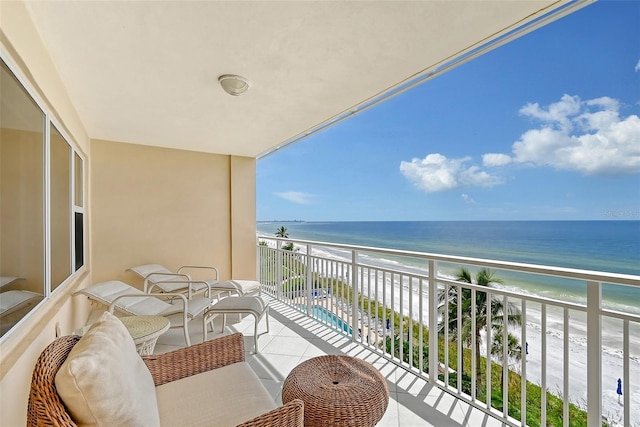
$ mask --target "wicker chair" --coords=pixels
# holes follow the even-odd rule
[[[146,356],[143,359],[150,371],[156,386],[245,360],[243,335],[238,333],[160,355]],[[42,353],[36,363],[33,374],[27,412],[27,426],[77,426],[74,422],[57,393],[54,381],[57,372],[80,337],[76,336],[63,336],[51,343]],[[303,427],[303,401],[297,400],[239,425],[243,427],[275,426],[292,427]]]

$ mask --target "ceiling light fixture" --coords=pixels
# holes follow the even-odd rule
[[[219,76],[218,80],[223,89],[229,94],[233,96],[237,96],[241,95],[247,91],[249,87],[249,81],[245,78],[241,76],[237,75],[230,74],[227,74]]]

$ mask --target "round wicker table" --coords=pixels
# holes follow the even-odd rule
[[[304,403],[304,426],[373,426],[384,416],[389,400],[389,394],[385,379],[375,367],[363,360],[349,356],[329,355],[312,358],[302,363],[293,369],[284,382],[282,392],[282,400],[285,404],[295,399],[301,399]]]
[[[153,354],[154,348],[157,341],[158,337],[168,330],[170,326],[170,322],[167,318],[159,316],[127,316],[120,319],[131,335],[136,345],[136,349],[140,355],[149,355]]]

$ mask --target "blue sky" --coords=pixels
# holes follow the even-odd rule
[[[264,159],[257,162],[257,220],[353,221],[412,220],[575,220],[640,219],[640,1],[601,1],[514,41]]]

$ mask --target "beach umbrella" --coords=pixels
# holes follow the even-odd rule
[[[619,378],[617,382],[617,391],[616,391],[618,395],[618,400],[620,404],[620,397],[623,393],[622,392],[622,382],[620,378]]]

